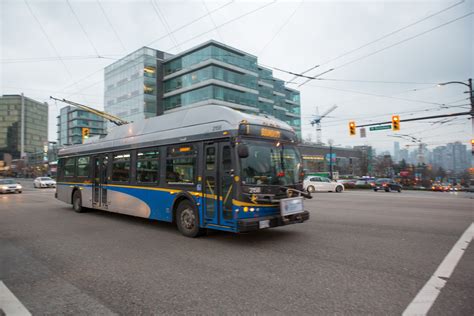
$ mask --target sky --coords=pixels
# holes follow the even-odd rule
[[[407,134],[419,139],[431,148],[458,140],[468,145],[472,136],[472,123],[468,116],[401,123],[401,131],[367,131],[367,137],[349,136],[348,122],[353,119],[357,125],[387,121],[396,113],[401,119],[469,111],[467,87],[457,84],[438,87],[437,82],[464,81],[474,76],[474,0],[374,1],[238,1],[226,0],[222,1],[194,0],[190,1],[152,0],[142,1],[76,0],[62,1],[48,0],[1,0],[0,15],[1,48],[0,55],[0,94],[18,94],[22,92],[29,97],[49,104],[49,140],[56,141],[56,117],[63,104],[48,100],[50,95],[86,104],[103,110],[103,68],[121,57],[143,46],[147,46],[175,54],[209,40],[213,39],[257,56],[261,65],[299,73],[317,65],[321,65],[304,75],[314,76],[328,72],[300,86],[306,79],[274,69],[274,76],[287,81],[288,86],[301,91],[303,139],[317,140],[315,129],[310,123],[314,116],[336,105],[336,109],[322,120],[322,137],[324,142],[332,141],[335,146],[371,145],[380,150],[393,150],[393,141],[399,141],[402,148],[413,143],[400,135]]]

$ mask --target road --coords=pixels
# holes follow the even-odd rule
[[[474,218],[474,194],[462,193],[408,192],[396,193],[361,191],[338,193],[318,193],[304,205],[311,213],[311,219],[305,223],[240,235],[217,232],[195,239],[185,238],[170,224],[97,211],[77,214],[67,205],[54,199],[54,189],[32,189],[31,183],[25,183],[23,194],[0,195],[0,279],[33,315],[50,314],[257,314],[401,314],[429,279]],[[474,315],[474,247],[470,244],[430,310],[430,315]]]

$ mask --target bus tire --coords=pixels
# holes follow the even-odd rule
[[[80,213],[84,212],[85,210],[85,209],[82,205],[82,198],[80,190],[78,190],[76,189],[73,194],[72,201],[72,207],[75,212]]]
[[[199,236],[203,234],[203,230],[199,226],[199,216],[196,208],[193,203],[186,199],[180,202],[177,207],[176,214],[176,223],[179,231],[185,236],[193,238]]]

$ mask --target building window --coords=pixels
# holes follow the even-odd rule
[[[193,145],[182,145],[180,146],[168,147],[167,151],[166,172],[166,181],[170,184],[194,184],[196,164],[196,156],[197,152]]]
[[[137,182],[146,183],[157,183],[159,178],[159,149],[149,149],[147,150],[141,150],[137,152],[137,164],[136,168],[137,176]]]
[[[120,154],[115,154],[113,155],[112,164],[112,181],[123,182],[128,182],[129,180],[130,168],[130,154],[128,153],[118,153]]]

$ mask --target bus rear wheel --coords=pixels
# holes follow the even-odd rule
[[[197,210],[191,202],[187,200],[183,200],[185,201],[180,202],[177,209],[176,214],[176,220],[177,226],[180,232],[184,235],[188,237],[192,237],[193,238],[202,235],[204,231],[199,227],[199,216]]]
[[[74,211],[78,213],[80,213],[84,212],[84,208],[82,205],[82,200],[81,193],[79,190],[75,190],[73,195],[72,202],[72,206]]]

